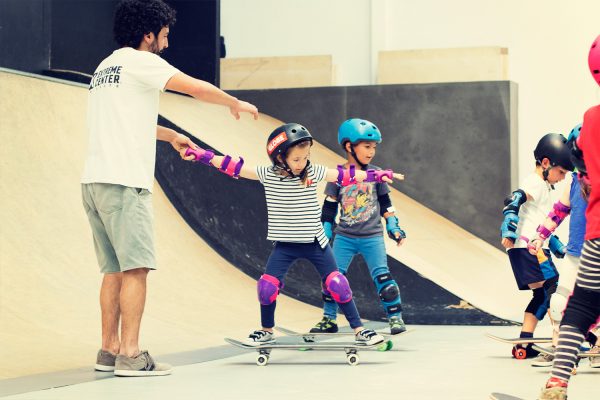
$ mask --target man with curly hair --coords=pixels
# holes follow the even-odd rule
[[[146,281],[148,272],[156,268],[153,225],[152,194],[157,140],[168,141],[177,151],[196,146],[187,137],[171,129],[157,125],[159,93],[167,89],[191,95],[196,99],[229,107],[231,114],[238,120],[241,112],[248,112],[257,120],[258,111],[255,106],[229,95],[207,82],[193,78],[181,72],[158,55],[168,46],[169,29],[175,22],[175,11],[161,0],[123,0],[117,6],[114,22],[114,36],[120,47],[100,63],[92,77],[89,88],[87,121],[89,141],[82,181],[83,204],[91,226],[98,263],[103,277],[100,293],[102,325],[102,346],[97,355],[96,370],[110,371],[119,376],[149,376],[171,374],[171,366],[155,362],[147,351],[141,351],[138,344],[140,325],[146,298]],[[194,159],[192,154],[186,160]]]

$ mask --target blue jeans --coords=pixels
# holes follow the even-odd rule
[[[378,294],[383,286],[391,284],[396,284],[395,281],[388,281],[382,285],[378,282],[377,278],[386,275],[391,276],[387,263],[387,256],[383,236],[379,236],[363,238],[353,238],[337,234],[333,243],[333,253],[340,272],[346,274],[350,264],[355,255],[362,254],[367,264],[371,276],[377,288]],[[324,304],[324,316],[335,319],[337,315],[337,307],[336,303],[326,301]],[[402,314],[399,312],[388,312],[387,306],[392,305],[400,305],[401,301],[399,295],[396,299],[388,303],[382,299],[382,303],[389,317]]]
[[[338,270],[336,264],[335,259],[329,246],[322,249],[317,241],[309,243],[276,242],[268,260],[265,273],[275,277],[283,284],[285,276],[294,261],[300,258],[304,258],[310,261],[316,267],[323,283],[329,274]],[[347,319],[351,327],[355,328],[363,325],[353,299],[348,302],[339,305]],[[276,305],[276,301],[268,305],[261,305],[261,323],[264,328],[272,328],[275,324],[274,317]]]

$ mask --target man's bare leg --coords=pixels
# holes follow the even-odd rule
[[[121,325],[121,344],[119,354],[129,357],[136,357],[139,353],[139,335],[141,320],[145,306],[146,292],[146,282],[148,271],[147,267],[122,272],[122,283],[120,295]]]
[[[105,274],[102,283],[100,293],[100,300],[102,324],[102,350],[107,351],[114,354],[118,354],[120,349],[119,329],[120,313],[120,295],[122,279],[122,273],[114,273],[110,274]]]

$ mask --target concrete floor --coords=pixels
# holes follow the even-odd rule
[[[171,376],[146,378],[115,378],[108,374],[89,374],[91,381],[78,383],[75,375],[68,371],[64,373],[60,385],[66,386],[34,391],[35,380],[22,380],[22,388],[15,388],[22,393],[5,399],[110,399],[114,400],[139,398],[148,399],[263,399],[271,396],[284,397],[288,400],[314,398],[366,398],[370,397],[408,399],[487,399],[491,392],[503,392],[526,399],[535,399],[548,376],[549,368],[533,368],[528,360],[520,361],[511,358],[510,346],[484,337],[485,332],[512,338],[518,333],[519,327],[442,326],[414,326],[415,331],[395,340],[395,348],[390,352],[364,351],[360,353],[360,365],[353,367],[347,365],[342,351],[273,351],[268,365],[262,368],[255,365],[255,351],[239,353],[228,347],[215,347],[209,357],[206,351],[198,357],[178,362],[174,356],[167,360],[179,365]],[[569,395],[569,400],[587,400],[600,398],[600,369],[593,369],[583,360],[577,374],[572,380]],[[548,334],[550,329],[545,326],[539,329],[539,335]],[[74,377],[71,385],[65,380],[70,374]],[[11,381],[0,381],[0,386]]]

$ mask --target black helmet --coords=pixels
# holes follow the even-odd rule
[[[287,123],[277,128],[269,135],[266,148],[269,156],[274,165],[282,165],[277,159],[278,154],[282,156],[283,162],[286,167],[285,158],[287,152],[292,146],[305,141],[309,141],[312,146],[312,137],[309,131],[302,125],[295,123]]]
[[[574,166],[571,160],[571,153],[569,148],[567,145],[567,140],[563,135],[555,133],[548,133],[541,138],[534,151],[535,161],[541,164],[544,158],[548,158],[552,167],[559,166],[569,171],[574,171]]]

